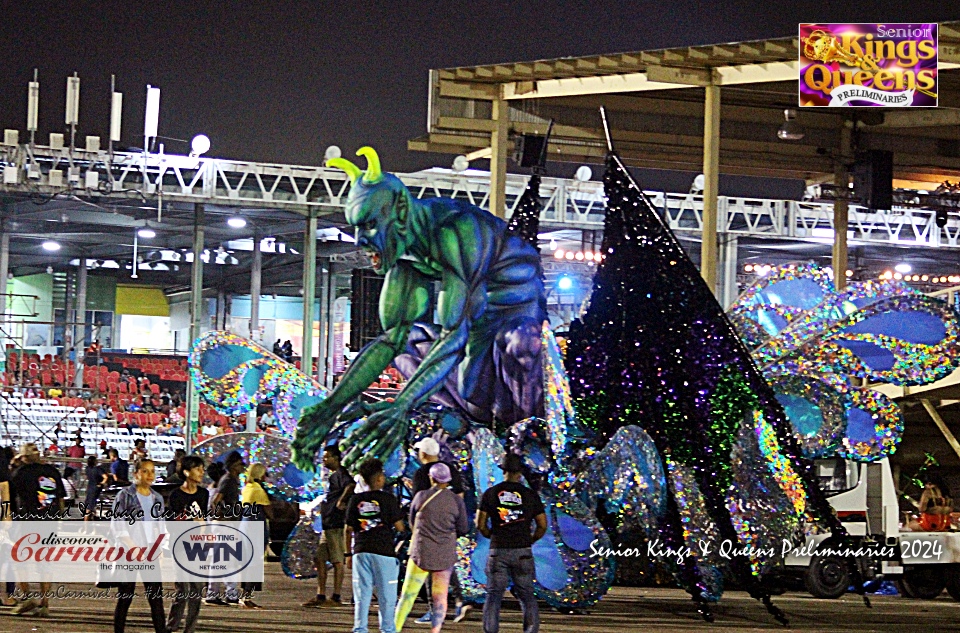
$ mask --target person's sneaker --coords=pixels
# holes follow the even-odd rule
[[[31,612],[36,609],[40,607],[40,603],[37,600],[29,599],[22,602],[12,609],[12,613],[15,615],[23,615]]]
[[[208,598],[203,600],[203,604],[211,606],[226,606],[227,602],[222,599],[218,597],[213,598]]]
[[[323,598],[322,600],[319,596],[315,596],[307,601],[302,603],[301,606],[307,608],[319,608],[323,603],[327,599]]]
[[[432,618],[433,616],[432,611],[428,611],[422,616],[414,621],[416,625],[417,624],[421,624],[432,625]]]
[[[472,605],[468,603],[464,603],[456,606],[455,616],[453,620],[454,623],[458,623],[464,619],[469,611],[472,609]]]
[[[39,606],[34,613],[35,617],[45,618],[49,617],[50,614],[48,606]]]
[[[240,605],[240,601],[241,602],[239,598],[236,598],[232,599],[228,599],[224,601],[225,605],[228,606],[236,606]]]
[[[342,602],[337,600],[329,599],[324,600],[318,607],[322,609],[333,608],[342,606]]]
[[[239,606],[244,609],[261,609],[264,608],[257,604],[253,600],[247,599],[240,599]]]

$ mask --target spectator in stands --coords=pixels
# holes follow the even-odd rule
[[[60,440],[60,436],[64,431],[64,430],[60,422],[58,421],[53,431],[54,438],[55,444],[59,444]]]
[[[99,404],[97,410],[97,419],[100,421],[106,420],[108,416],[107,412],[107,408],[103,404]]]
[[[134,447],[130,455],[131,459],[135,462],[147,458],[148,455],[146,447],[146,441],[143,439],[138,439],[134,441]]]
[[[109,452],[111,462],[110,469],[111,480],[114,485],[125,485],[129,483],[129,465],[127,461],[120,458],[118,450],[111,448]]]
[[[260,418],[260,424],[261,430],[265,430],[275,425],[276,424],[276,420],[272,413],[272,409],[267,409]]]
[[[60,473],[53,465],[43,463],[38,447],[33,443],[24,443],[15,459],[19,466],[12,474],[9,482],[11,503],[18,519],[23,520],[57,520],[63,510],[66,493]],[[28,599],[16,606],[12,612],[16,615],[25,615],[35,611],[38,616],[46,618],[49,614],[48,594],[50,590],[50,582],[40,582],[40,589],[42,597],[40,601]],[[29,583],[20,583],[20,588],[23,593],[29,593]]]
[[[177,448],[174,454],[174,458],[167,463],[166,468],[166,472],[164,480],[166,482],[176,481],[181,471],[181,463],[186,454],[185,450],[181,448]],[[202,507],[206,508],[206,503]]]
[[[171,407],[177,407],[181,406],[183,397],[179,391],[173,393],[171,399]]]
[[[47,394],[49,398],[58,398],[62,397],[63,393],[60,382],[54,382],[54,387],[48,390],[48,394]]]
[[[239,476],[246,466],[242,456],[238,451],[232,451],[226,458],[226,473],[222,476],[217,485],[217,490],[210,502],[216,517],[224,519],[237,519],[233,516],[233,510],[239,505],[241,492]],[[239,604],[238,582],[226,582],[212,581],[208,586],[208,597],[205,603],[216,605],[235,605]]]
[[[139,399],[133,399],[127,407],[127,411],[132,412],[140,412],[142,409]]]
[[[288,362],[292,362],[293,356],[293,351],[292,344],[290,340],[286,340],[283,344],[281,349],[282,353],[281,355],[284,360]]]
[[[277,356],[283,358],[283,354],[284,354],[280,339],[277,339],[273,346],[272,352]]]
[[[159,397],[160,399],[161,405],[169,407],[171,403],[171,396],[168,388],[163,388],[161,393]]]
[[[183,456],[183,449],[177,449],[182,458],[178,463],[178,472],[174,474],[183,482],[180,487],[171,492],[167,507],[172,516],[178,520],[195,520],[202,523],[209,504],[209,491],[202,486],[204,475],[204,464],[202,459],[195,455]],[[167,631],[177,631],[186,608],[186,620],[184,624],[184,633],[194,633],[201,605],[201,601],[205,583],[201,582],[175,582],[177,593],[167,618]]]
[[[108,484],[110,477],[102,466],[98,464],[96,456],[89,456],[87,460],[86,472],[87,484],[85,500],[85,504],[86,510],[84,520],[90,520],[96,517],[96,507],[103,489]]]
[[[74,444],[66,449],[66,455],[72,458],[76,458],[76,461],[67,462],[76,469],[80,468],[83,464],[82,460],[86,455],[85,449],[83,445],[83,440],[81,435],[76,435]]]
[[[264,547],[265,551],[269,543],[269,529],[267,521],[274,519],[270,499],[262,485],[266,475],[266,469],[263,464],[253,463],[246,470],[246,481],[241,494],[241,503],[248,504],[249,510],[245,510],[241,520],[241,524],[255,521],[263,523]],[[243,582],[241,586],[240,607],[248,609],[258,609],[262,608],[252,600],[253,592],[262,590],[262,584],[258,582]]]
[[[161,517],[165,511],[163,497],[151,488],[155,478],[155,466],[151,459],[143,459],[135,464],[134,483],[119,492],[114,502],[113,509],[114,515],[119,517],[140,516],[138,511],[142,511],[143,517],[129,529],[159,520],[154,515],[154,508],[158,508]],[[149,582],[144,580],[144,589],[150,608],[153,626],[155,633],[166,633],[166,620],[163,607],[162,586],[161,582]],[[119,584],[117,594],[118,601],[114,613],[114,633],[124,633],[127,615],[134,596],[135,582],[124,582]],[[127,519],[119,518],[114,520],[121,530],[127,530]]]

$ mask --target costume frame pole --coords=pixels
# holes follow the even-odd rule
[[[301,371],[308,375],[312,375],[313,341],[313,327],[315,318],[314,309],[314,304],[316,297],[316,268],[317,217],[311,213],[307,219],[304,236],[303,291],[303,314],[301,364]]]
[[[719,160],[720,138],[720,108],[721,102],[720,87],[716,85],[707,85],[705,91],[703,173],[704,177],[701,256],[701,275],[715,296],[717,295],[717,267],[718,245],[717,241]]]
[[[189,349],[191,349],[201,333],[203,304],[203,264],[205,208],[201,202],[195,205],[193,245],[193,257],[191,277],[190,320]],[[185,451],[189,454],[191,449],[193,426],[195,422],[199,425],[199,398],[192,380],[187,380],[186,402]]]

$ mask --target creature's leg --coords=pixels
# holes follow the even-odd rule
[[[403,353],[397,356],[393,362],[395,366],[406,379],[410,378],[417,369],[439,335],[436,327],[422,323],[415,323],[411,329],[406,348]],[[443,388],[430,399],[444,406],[455,409],[466,410],[467,404],[457,391],[456,375],[452,372],[446,380]]]

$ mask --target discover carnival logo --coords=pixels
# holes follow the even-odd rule
[[[938,25],[934,23],[916,24],[799,24],[799,105],[805,107],[880,106],[890,107],[937,106],[938,93]]]

